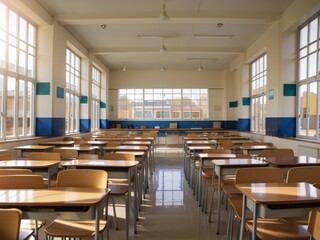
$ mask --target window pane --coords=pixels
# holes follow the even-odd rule
[[[318,18],[314,19],[309,25],[309,43],[311,43],[315,41],[316,41],[317,37],[318,25]]]
[[[300,48],[305,47],[307,45],[308,41],[308,26],[306,26],[300,30]]]
[[[7,86],[7,90],[6,107],[7,111],[6,120],[6,136],[10,137],[14,136],[15,128],[14,120],[15,118],[15,100],[14,102],[15,97],[16,85],[15,87],[16,81],[17,80],[11,77],[8,77]]]

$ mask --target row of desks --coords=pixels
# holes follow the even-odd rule
[[[138,212],[137,189],[137,169],[138,161],[105,160],[74,160],[61,162],[59,161],[22,160],[9,160],[0,162],[0,168],[25,168],[30,169],[35,172],[47,172],[48,174],[49,184],[52,175],[57,173],[59,164],[64,168],[101,169],[107,171],[109,177],[119,177],[119,175],[125,173],[129,183],[129,193],[134,193],[134,196],[128,195],[127,209],[130,205],[130,199],[133,199],[134,227],[136,233],[136,221]],[[95,206],[100,203],[101,199],[95,199],[96,193],[92,188],[89,192],[85,191],[88,202],[84,201],[85,197],[81,194],[84,189],[80,189],[71,199],[72,194],[68,191],[57,194],[56,188],[50,189],[47,190],[0,190],[0,207],[8,207],[12,206],[11,201],[13,198],[15,206],[26,212],[32,212],[37,211],[37,206],[39,211],[43,211],[44,207],[46,209],[43,213],[54,211],[54,212],[65,211],[69,208],[73,211],[79,210],[70,207],[75,206],[81,207],[88,206]],[[129,226],[127,223],[126,230],[126,239],[128,239],[129,233]],[[126,220],[130,219],[129,210],[126,213]],[[132,177],[136,180],[131,184]],[[10,191],[14,193],[9,196]],[[74,188],[72,192],[77,191]],[[47,199],[46,196],[52,196]],[[18,197],[14,197],[16,193]]]

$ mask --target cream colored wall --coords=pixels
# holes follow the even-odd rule
[[[209,103],[210,113],[209,118],[212,120],[226,120],[226,97],[225,89],[226,91],[225,71],[213,71],[205,70],[200,72],[192,70],[168,70],[164,71],[154,70],[128,70],[126,71],[111,71],[110,76],[110,92],[109,90],[110,98],[109,97],[110,103],[109,119],[112,120],[117,119],[117,89],[124,88],[209,88]]]

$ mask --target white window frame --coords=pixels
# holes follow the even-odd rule
[[[67,48],[66,52],[66,59],[67,57],[66,66],[66,111],[65,120],[66,124],[65,131],[66,134],[75,133],[79,133],[80,110],[80,94],[81,72],[81,58],[74,52],[71,49]]]
[[[37,44],[36,39],[36,27],[26,19],[15,12],[3,3],[0,2],[0,69],[0,99],[0,139],[11,139],[24,138],[34,136],[35,128],[34,106],[35,104],[35,91],[36,55],[36,48]],[[7,125],[10,115],[12,119],[11,126]],[[11,101],[7,91],[13,92]]]
[[[91,112],[91,131],[99,130],[100,126],[100,111],[101,91],[101,71],[97,68],[94,65],[92,68],[92,83]]]
[[[266,115],[265,111],[266,107],[267,91],[266,92],[267,86],[267,53],[264,53],[250,64],[250,77],[251,109],[250,113],[251,127],[251,132],[262,134],[266,134]]]
[[[299,27],[298,32],[298,60],[297,66],[298,66],[297,89],[297,127],[296,131],[297,137],[320,141],[320,131],[319,127],[320,105],[319,101],[320,89],[320,43],[319,45],[320,37],[320,11]]]

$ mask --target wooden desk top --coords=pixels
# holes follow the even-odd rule
[[[132,145],[143,146],[147,146],[151,145],[151,141],[124,141],[126,142],[122,142],[121,144],[126,145]]]
[[[75,146],[73,147],[59,147],[55,149],[59,149],[70,150],[85,151],[90,151],[94,150],[99,149],[98,147],[94,146]]]
[[[146,154],[145,153],[144,151],[116,151],[116,153],[126,153],[127,155],[127,153],[135,155],[136,157],[140,157]]]
[[[190,145],[194,145],[198,144],[201,145],[210,144],[215,145],[217,143],[214,139],[213,141],[211,140],[188,140],[187,139],[186,144]]]
[[[49,167],[51,166],[60,164],[60,161],[44,160],[6,160],[4,161],[0,161],[0,168],[42,168]]]
[[[215,146],[211,145],[209,146],[188,146],[190,145],[186,146],[191,150],[195,150],[193,151],[199,150],[212,149],[216,149]]]
[[[269,205],[279,205],[298,204],[302,204],[319,203],[320,207],[320,189],[316,188],[311,184],[307,183],[253,183],[251,184],[240,184],[236,185],[239,190],[255,203]]]
[[[105,145],[109,142],[107,141],[86,141],[84,142],[92,145],[99,145],[100,146]]]
[[[269,163],[259,160],[254,159],[250,158],[248,159],[230,158],[232,159],[216,160],[212,160],[212,163],[217,166],[222,167],[232,167],[249,166],[267,166],[268,164]]]
[[[260,158],[262,159],[270,164],[275,165],[279,167],[284,166],[298,166],[311,165],[309,166],[316,165],[320,165],[320,159],[312,158],[314,157],[302,156],[295,156],[293,157],[274,157]]]
[[[201,153],[197,155],[202,159],[215,159],[219,158],[220,159],[235,158],[236,156],[235,154],[219,153]]]
[[[34,150],[47,150],[52,149],[56,146],[50,145],[26,145],[24,146],[18,146],[13,149],[18,150],[31,150],[29,151]]]
[[[74,145],[75,141],[47,141],[45,142],[41,142],[38,144],[43,145],[47,145],[62,146],[70,146]]]
[[[78,188],[51,188],[49,189],[31,189],[15,190],[11,189],[3,190],[0,189],[0,207],[16,207],[27,206],[25,207],[34,206],[52,207],[63,206],[91,206],[95,205],[105,198],[109,191],[108,189]]]
[[[198,140],[199,141],[204,140],[202,141],[208,140],[208,137],[198,136],[186,136],[182,138],[186,141],[193,140],[197,141]]]
[[[133,167],[139,164],[139,162],[138,161],[118,160],[99,160],[101,159],[95,160],[84,160],[80,159],[82,160],[74,160],[63,162],[61,165],[64,167],[71,167],[69,166],[81,167],[85,166],[86,167],[97,167],[106,168],[110,167],[115,168],[128,168]]]
[[[119,146],[109,146],[103,147],[104,150],[115,151],[147,151],[148,149],[148,147],[147,146],[143,146],[127,145],[121,145]]]
[[[276,147],[275,146],[263,145],[255,145],[251,146],[240,146],[239,148],[242,150],[259,150],[272,149],[276,149]]]

